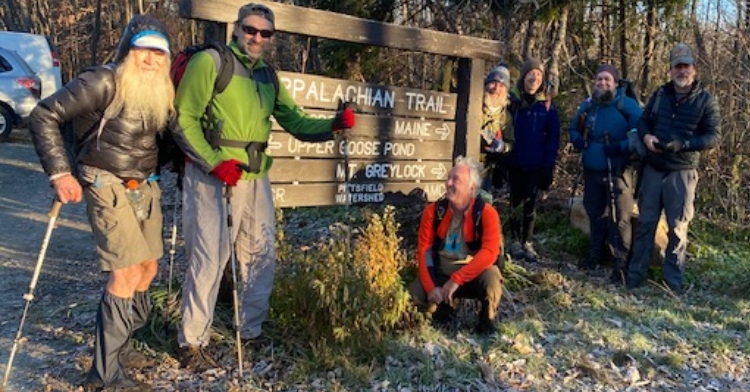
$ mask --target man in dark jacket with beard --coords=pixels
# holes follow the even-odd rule
[[[131,391],[150,390],[149,386],[130,380],[122,367],[143,364],[143,356],[130,348],[129,341],[134,330],[144,325],[151,310],[148,289],[157,272],[157,261],[163,254],[160,190],[155,177],[158,156],[157,134],[164,129],[173,111],[174,88],[169,78],[170,58],[170,44],[165,25],[150,16],[136,16],[128,23],[118,47],[114,64],[88,69],[59,91],[39,103],[31,115],[30,129],[37,153],[61,203],[86,201],[88,214],[103,272],[109,272],[109,278],[99,304],[96,321],[95,350],[93,363],[84,386],[87,391],[108,388]],[[73,162],[68,159],[63,140],[71,137],[75,139],[77,154]],[[68,122],[73,127],[63,127]]]
[[[638,133],[648,151],[642,176],[642,184],[638,197],[640,220],[635,236],[634,251],[629,268],[627,288],[636,288],[644,283],[654,244],[655,230],[663,209],[668,225],[668,237],[663,272],[663,278],[667,286],[678,295],[682,293],[683,274],[686,255],[688,226],[694,214],[694,199],[698,178],[697,169],[701,151],[711,149],[718,143],[720,132],[720,121],[717,100],[702,87],[696,79],[696,69],[692,49],[683,42],[675,46],[670,53],[670,70],[671,82],[664,85],[651,97],[638,124]]]

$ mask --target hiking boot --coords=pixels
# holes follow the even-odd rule
[[[455,317],[455,311],[449,306],[441,302],[438,306],[436,311],[432,313],[432,322],[435,327],[441,328],[445,327],[449,327],[453,321]]]
[[[523,246],[524,257],[528,262],[533,263],[534,263],[538,262],[538,254],[535,250],[532,242],[526,242]]]
[[[120,353],[120,360],[123,366],[127,368],[137,369],[141,369],[155,366],[155,361],[142,353],[136,350],[131,344],[127,344]]]
[[[273,340],[269,337],[263,334],[261,334],[256,337],[252,338],[245,338],[241,339],[243,346],[251,349],[259,349],[273,344]]]
[[[98,380],[88,377],[82,386],[84,391],[85,392],[114,391],[115,392],[148,392],[153,389],[147,384],[134,381],[126,376],[122,376],[116,381],[106,385],[100,380]]]
[[[582,259],[578,262],[577,267],[579,270],[586,271],[592,271],[596,269],[598,262],[590,257],[587,257]]]
[[[511,257],[515,260],[520,260],[525,258],[525,252],[521,244],[517,241],[513,241],[511,244],[509,252],[510,252]]]
[[[212,359],[203,347],[195,346],[187,346],[179,348],[180,354],[180,363],[181,367],[188,368],[200,373],[204,372],[207,370],[219,367],[213,358]]]
[[[627,281],[627,276],[625,272],[625,271],[614,269],[611,276],[610,277],[610,283],[611,283],[616,286],[624,286]]]
[[[474,329],[474,332],[479,335],[489,335],[497,333],[496,321],[485,318],[480,318],[477,324]]]
[[[644,285],[644,282],[642,281],[637,281],[629,279],[626,282],[626,289],[630,290],[634,290],[639,288]]]

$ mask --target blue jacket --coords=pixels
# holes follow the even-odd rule
[[[624,96],[618,91],[617,96],[611,101],[607,103],[596,103],[590,98],[586,99],[579,107],[569,127],[570,139],[573,143],[584,138],[579,122],[583,119],[586,132],[587,147],[582,153],[583,169],[595,171],[608,171],[607,158],[604,152],[605,133],[609,133],[610,143],[619,145],[619,155],[611,158],[612,167],[621,171],[628,163],[630,154],[627,135],[630,130],[636,128],[642,113],[642,109],[634,99]]]
[[[510,162],[511,166],[527,169],[536,168],[544,168],[549,170],[554,167],[558,152],[560,139],[560,119],[555,105],[547,102],[544,93],[539,93],[535,95],[531,103],[523,98],[517,87],[514,87],[511,92],[511,111],[513,118],[513,124],[515,143],[510,154]]]

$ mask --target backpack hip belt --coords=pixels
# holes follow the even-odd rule
[[[248,163],[249,171],[253,173],[260,173],[262,162],[262,156],[268,146],[268,142],[261,142],[253,141],[249,142],[236,140],[224,139],[219,139],[217,144],[222,147],[239,148],[244,149],[248,155]]]

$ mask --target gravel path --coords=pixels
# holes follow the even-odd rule
[[[60,325],[71,323],[70,313],[82,299],[98,296],[101,285],[91,234],[86,222],[84,204],[63,205],[57,227],[53,233],[24,329],[22,338],[12,368],[8,391],[33,391],[45,389],[50,377],[57,377],[63,368],[68,369],[62,381],[76,384],[83,376],[83,371],[70,373],[70,366],[85,346],[78,335],[59,336],[63,330]],[[51,202],[52,192],[25,130],[18,130],[9,142],[0,144],[0,225],[2,232],[0,239],[0,372],[5,376],[7,364],[25,302],[23,295],[29,291],[29,286],[49,219],[47,215]]]

